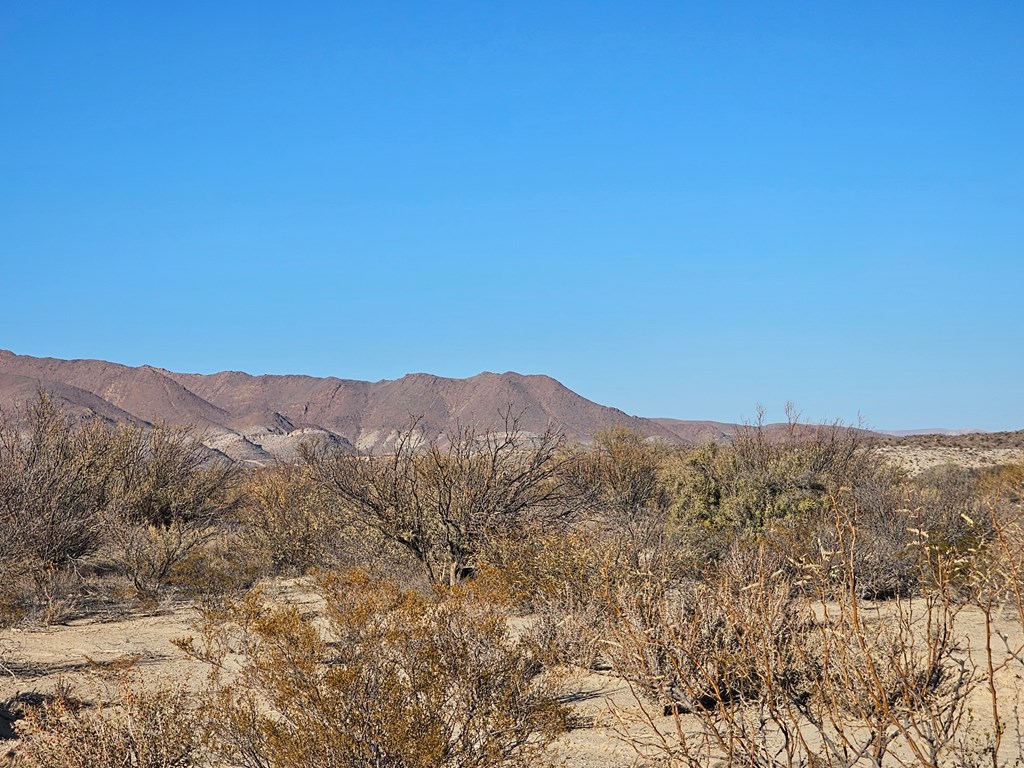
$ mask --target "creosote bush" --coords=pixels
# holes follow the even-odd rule
[[[265,572],[272,575],[295,576],[317,567],[329,567],[337,558],[337,550],[346,534],[340,521],[330,514],[328,505],[303,467],[284,464],[255,470],[244,478],[240,493],[241,502],[236,515],[242,544],[254,560],[259,561]]]
[[[707,534],[721,540],[726,551],[731,534],[766,531],[781,521],[819,519],[825,515],[827,496],[844,486],[853,486],[877,473],[882,467],[867,446],[861,431],[838,423],[811,425],[801,423],[795,409],[787,406],[788,423],[774,427],[765,423],[761,410],[756,423],[739,428],[729,444],[709,443],[684,454],[677,470],[676,511],[683,519],[702,526]]]
[[[317,587],[325,607],[322,622],[290,606],[270,606],[256,592],[209,619],[199,640],[182,640],[181,648],[212,665],[214,672],[209,709],[210,748],[217,759],[241,768],[399,765],[410,768],[508,768],[548,765],[547,746],[566,726],[566,713],[555,697],[557,680],[543,670],[530,643],[510,638],[506,614],[460,590],[449,591],[442,598],[405,591],[392,584],[373,581],[360,572],[324,576]],[[220,674],[234,665],[240,669],[235,676]]]
[[[603,546],[604,539],[591,532],[549,532],[529,530],[526,535],[491,541],[481,555],[481,566],[470,587],[475,591],[503,602],[532,619],[531,632],[548,665],[570,664],[586,667],[598,666],[607,617],[607,594],[612,585],[629,577],[631,571],[615,560]]]

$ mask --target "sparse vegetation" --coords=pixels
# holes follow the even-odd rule
[[[109,701],[86,707],[67,696],[28,708],[17,726],[20,765],[242,766],[533,766],[556,761],[552,745],[572,722],[560,699],[576,670],[598,670],[632,690],[633,703],[612,705],[619,736],[632,745],[639,765],[856,766],[1016,765],[1021,745],[1017,676],[1024,670],[1024,471],[1019,464],[988,470],[942,467],[911,475],[882,461],[876,444],[839,424],[768,429],[761,421],[739,432],[732,443],[681,448],[662,445],[620,428],[604,431],[588,446],[571,445],[555,431],[526,436],[512,417],[503,431],[463,430],[431,441],[414,427],[400,434],[392,453],[364,455],[309,446],[298,464],[243,470],[208,453],[189,431],[73,422],[46,397],[0,425],[0,557],[4,622],[56,621],[130,593],[146,611],[175,598],[197,598],[201,620],[180,647],[213,672],[205,689],[129,688]],[[280,584],[283,576],[306,592],[304,605],[255,583]],[[965,644],[965,619],[983,627],[983,643]],[[164,727],[171,720],[189,725],[187,737]]]
[[[101,512],[105,503],[112,451],[109,433],[93,425],[77,426],[44,394],[19,412],[3,414],[0,431],[0,569],[5,611],[9,619],[37,610],[45,620],[57,620],[68,608],[68,600],[79,577],[75,567],[86,556],[95,552],[104,536]]]

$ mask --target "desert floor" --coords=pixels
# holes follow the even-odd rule
[[[204,684],[205,668],[181,652],[171,641],[194,633],[190,623],[198,614],[192,606],[178,605],[155,615],[135,616],[113,620],[85,619],[43,628],[15,628],[0,632],[0,649],[7,668],[0,671],[0,702],[27,692],[52,693],[59,685],[70,685],[80,697],[98,702],[113,699],[125,667],[130,667],[131,678],[144,684],[179,684],[198,688]],[[569,767],[605,768],[636,765],[636,753],[619,735],[624,726],[641,735],[651,733],[650,724],[642,724],[642,709],[625,684],[608,673],[580,670],[571,673],[565,696],[582,725],[562,737],[554,747]],[[1024,664],[1020,659],[1011,661],[996,677],[1002,711],[1007,723],[1007,739],[1003,750],[1012,765],[1013,753],[1019,751],[1016,740],[1023,727],[1020,710]],[[979,676],[984,676],[985,621],[979,609],[964,609],[956,622],[963,656],[977,664]],[[995,646],[1006,657],[1006,649],[1019,650],[1024,642],[1019,622],[1009,615],[1000,615],[996,622]],[[980,730],[990,729],[992,721],[988,687],[982,683],[971,695],[968,709]],[[279,599],[316,605],[299,579],[274,584]],[[657,717],[653,721],[668,734],[673,730],[672,717]],[[0,717],[0,725],[10,733],[9,725]]]

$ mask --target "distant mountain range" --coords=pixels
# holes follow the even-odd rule
[[[986,430],[968,428],[966,429],[948,429],[934,428],[932,429],[898,430],[879,430],[880,434],[896,437],[903,437],[933,435],[950,436],[959,436],[977,434],[984,434]]]
[[[548,376],[512,373],[482,373],[466,379],[445,378],[421,373],[375,382],[296,375],[253,375],[232,371],[206,375],[173,372],[149,366],[131,367],[103,361],[38,358],[0,350],[0,408],[8,409],[34,398],[39,390],[49,391],[62,407],[79,418],[98,417],[112,423],[191,424],[203,432],[205,444],[238,461],[263,463],[293,458],[303,440],[323,439],[357,451],[386,451],[401,430],[408,428],[414,419],[426,438],[436,437],[461,425],[482,429],[502,427],[502,413],[508,409],[522,414],[520,426],[527,433],[541,433],[551,422],[571,439],[586,442],[604,427],[623,426],[664,442],[689,444],[729,440],[740,425],[720,422],[641,418],[585,399]]]
[[[552,422],[571,439],[587,441],[602,427],[623,426],[668,442],[697,442],[707,430],[718,434],[729,425],[644,419],[587,400],[548,376],[484,373],[463,380],[416,373],[399,379],[373,382],[294,375],[253,375],[232,371],[208,375],[177,373],[149,366],[133,367],[96,360],[66,360],[25,356],[0,349],[0,407],[7,409],[35,397],[40,389],[50,392],[65,410],[81,418],[96,416],[111,422],[191,424],[204,432],[206,443],[235,460],[261,462],[293,458],[302,441],[318,437],[359,451],[386,451],[401,430],[408,428],[415,418],[426,437],[435,437],[462,425],[485,429],[503,426],[502,413],[508,409],[522,414],[520,425],[525,433],[541,433]]]

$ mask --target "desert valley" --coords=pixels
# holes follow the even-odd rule
[[[1024,655],[1024,432],[893,435],[840,424],[745,424],[641,418],[586,400],[549,377],[485,373],[462,381],[420,374],[375,383],[303,376],[199,375],[96,361],[35,358],[0,351],[0,569],[0,734],[10,765],[244,766],[572,766],[1015,765],[1024,745],[1020,685]]]

